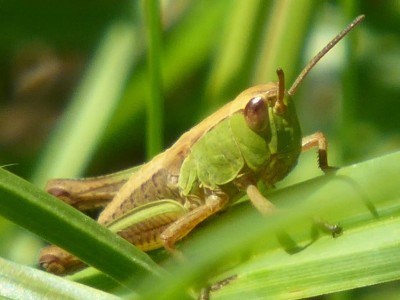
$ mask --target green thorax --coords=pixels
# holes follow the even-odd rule
[[[281,114],[275,113],[273,107],[268,107],[269,117],[269,125],[265,131],[258,133],[251,130],[248,126],[241,110],[226,118],[213,127],[192,146],[190,153],[185,159],[182,165],[178,185],[184,195],[189,195],[193,188],[204,187],[214,190],[233,181],[244,172],[253,174],[255,180],[263,180],[268,186],[283,178],[295,165],[301,149],[301,135],[297,117],[290,99],[285,99],[288,103],[287,110]]]

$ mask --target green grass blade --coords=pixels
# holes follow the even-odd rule
[[[363,88],[363,84],[359,80],[357,73],[357,57],[359,54],[357,51],[357,44],[361,31],[362,30],[358,30],[349,36],[344,44],[345,46],[345,58],[346,68],[343,73],[342,77],[343,97],[341,104],[341,117],[338,123],[340,137],[341,155],[343,161],[347,162],[357,157],[357,147],[354,147],[354,132],[358,132],[358,127],[361,121],[359,120],[360,116],[357,110],[357,104],[363,101],[360,96],[359,90]],[[360,4],[357,2],[342,1],[344,15],[351,19],[359,10],[355,8]]]
[[[132,24],[128,23],[115,23],[108,30],[84,78],[64,116],[49,142],[32,181],[41,187],[49,178],[60,177],[76,177],[80,175],[88,164],[111,115],[120,97],[128,73],[133,62],[135,46]]]
[[[150,159],[162,150],[163,142],[162,134],[163,124],[163,103],[162,92],[161,69],[161,20],[159,2],[158,0],[145,0],[144,3],[146,20],[147,22],[146,33],[148,44],[148,58],[149,90],[149,96],[147,100],[147,158]]]
[[[346,231],[343,236],[332,241],[331,237],[322,238],[308,249],[291,256],[282,250],[260,256],[249,263],[235,270],[231,270],[232,274],[239,274],[235,281],[215,293],[213,299],[232,299],[255,298],[260,297],[270,299],[282,298],[287,299],[301,299],[375,284],[393,280],[400,278],[399,264],[400,260],[399,240],[400,217],[398,213],[396,217],[383,219],[372,224],[368,224]]]
[[[81,284],[75,283],[53,275],[27,267],[10,262],[0,258],[0,267],[1,271],[0,278],[0,296],[12,299],[88,299],[111,300],[120,299],[117,297]]]
[[[286,77],[285,81],[291,84],[301,56],[298,51],[302,51],[305,38],[310,21],[316,5],[315,1],[311,0],[303,0],[293,2],[281,1],[275,2],[272,8],[272,12],[268,27],[264,37],[264,42],[261,51],[261,56],[260,60],[256,66],[254,78],[253,82],[257,83],[276,80],[276,68],[281,67],[285,72]]]
[[[177,29],[170,33],[163,46],[163,66],[162,73],[164,93],[166,94],[174,90],[184,79],[203,65],[207,60],[213,45],[213,38],[215,35],[215,27],[218,26],[220,20],[224,15],[225,10],[229,3],[225,1],[210,1],[194,2],[192,9],[185,16]],[[144,101],[138,101],[146,97],[147,76],[143,71],[134,75],[129,83],[119,106],[112,120],[111,124],[106,131],[104,140],[110,139],[115,135],[127,128],[132,121],[132,116],[144,110]]]
[[[161,274],[161,269],[143,252],[133,247],[129,243],[98,224],[93,220],[22,179],[0,168],[0,214],[15,223],[25,228],[49,241],[78,256],[84,261],[109,275],[119,282],[125,282],[130,278],[151,273],[157,276]]]
[[[230,97],[234,97],[237,92],[249,85],[249,75],[252,71],[252,66],[254,54],[257,50],[257,44],[260,31],[264,28],[260,28],[260,19],[264,20],[268,14],[268,5],[267,1],[236,1],[231,3],[230,7],[226,11],[225,21],[218,40],[218,45],[213,58],[213,65],[208,80],[205,92],[205,99],[208,111],[210,111],[215,107],[220,106],[225,103]],[[239,82],[243,82],[243,86],[240,85]]]
[[[386,266],[383,257],[390,254],[392,264],[400,265],[400,255],[394,255],[394,251],[399,249],[398,229],[400,224],[400,192],[398,188],[397,175],[400,168],[400,151],[355,165],[343,168],[333,175],[319,177],[270,194],[268,198],[280,207],[282,212],[273,217],[262,219],[249,204],[236,207],[206,228],[195,235],[184,252],[188,259],[188,263],[184,264],[171,263],[168,269],[173,276],[156,284],[162,292],[150,291],[149,285],[142,290],[148,291],[147,299],[164,299],[179,298],[181,294],[188,286],[203,285],[206,278],[232,264],[238,264],[238,258],[254,253],[264,253],[252,262],[245,263],[224,275],[236,274],[245,281],[246,275],[266,277],[271,271],[279,272],[281,281],[259,280],[256,287],[246,280],[246,293],[255,288],[258,296],[263,297],[271,295],[272,298],[296,292],[305,295],[316,295],[400,278],[400,272]],[[345,229],[344,236],[336,239],[326,236],[318,239],[307,248],[306,245],[310,243],[310,221],[315,215],[331,221],[339,221]],[[292,236],[297,244],[304,249],[293,255],[284,252],[276,239],[276,232],[284,230]],[[366,258],[369,265],[361,267],[368,269],[365,278],[359,281],[360,264],[354,257]],[[333,273],[325,272],[325,279],[316,287],[314,277],[321,273],[321,265]],[[225,300],[231,298],[236,282],[232,282],[227,289]],[[303,267],[308,268],[303,277],[298,274]],[[264,265],[264,269],[251,269],[251,266]],[[375,239],[370,233],[377,233],[381,236]],[[243,288],[237,279],[237,291]],[[375,216],[376,211],[379,217]]]

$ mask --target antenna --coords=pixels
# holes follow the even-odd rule
[[[285,81],[283,69],[279,68],[275,71],[277,72],[278,80],[278,85],[279,83],[278,90],[277,101],[275,107],[276,110],[279,111],[285,110],[284,98],[285,94]]]
[[[312,58],[296,79],[288,91],[288,95],[292,96],[294,95],[299,85],[304,79],[310,71],[322,57],[326,54],[344,37],[356,26],[366,17],[363,15],[361,15],[356,18],[341,32],[335,37],[316,55]]]

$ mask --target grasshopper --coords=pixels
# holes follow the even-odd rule
[[[300,127],[291,96],[295,94],[296,89],[316,63],[350,31],[364,19],[363,15],[358,17],[321,50],[307,65],[286,93],[285,88],[284,71],[277,69],[278,81],[251,87],[184,134],[168,149],[144,165],[109,175],[84,179],[60,179],[50,180],[46,187],[46,191],[80,210],[85,210],[95,207],[104,207],[97,221],[144,251],[163,247],[173,254],[179,254],[174,245],[204,220],[226,208],[246,193],[252,204],[263,214],[268,215],[275,211],[274,205],[263,196],[257,187],[259,181],[269,188],[282,179],[294,168],[301,152],[313,148],[318,148],[318,160],[319,168],[326,172],[332,169],[328,164],[326,138],[320,131],[302,139]],[[39,263],[47,271],[58,274],[69,273],[85,265],[77,258],[55,246],[49,246],[41,250]],[[339,228],[332,227],[333,234]]]

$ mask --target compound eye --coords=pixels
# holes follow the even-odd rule
[[[247,104],[244,111],[245,118],[248,125],[253,131],[258,132],[265,130],[269,124],[269,117],[267,104],[265,102],[262,97],[255,97],[250,100]]]

